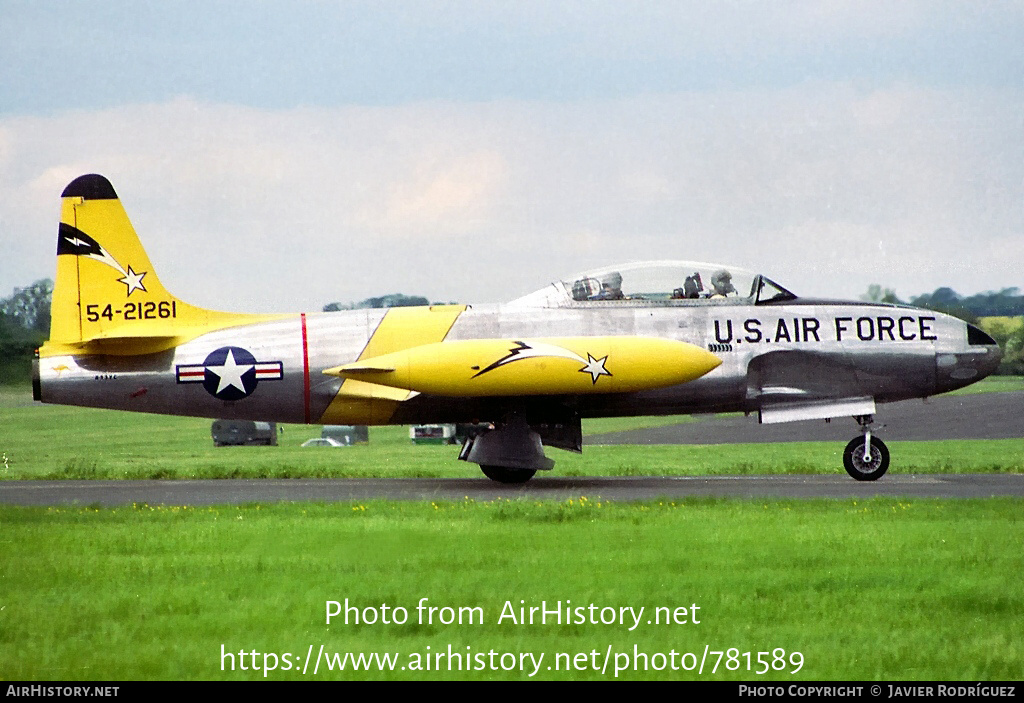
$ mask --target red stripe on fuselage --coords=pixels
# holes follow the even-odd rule
[[[310,396],[310,380],[308,350],[308,341],[306,319],[306,313],[300,314],[301,322],[303,362],[303,369],[304,375],[303,382],[304,404],[304,416],[306,425],[311,422]]]

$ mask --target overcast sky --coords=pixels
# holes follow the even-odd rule
[[[963,294],[1024,285],[1024,2],[969,1],[493,2],[63,2],[0,0],[0,296],[53,273],[60,191],[79,174],[97,172],[112,180],[164,284],[180,297],[203,306],[242,311],[318,310],[325,304],[396,292],[463,302],[500,302],[526,293],[564,275],[620,261],[682,259],[730,263],[764,273],[801,295],[856,297],[877,282],[906,298],[947,284]]]

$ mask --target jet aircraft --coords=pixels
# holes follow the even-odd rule
[[[802,298],[764,276],[728,266],[686,262],[647,262],[607,268],[560,279],[533,293],[500,305],[449,305],[295,314],[239,314],[201,309],[173,296],[161,283],[108,179],[87,174],[72,181],[62,193],[50,335],[34,361],[33,396],[42,402],[199,417],[324,424],[419,424],[449,422],[486,422],[492,428],[465,441],[458,458],[478,464],[490,479],[516,484],[554,466],[543,446],[582,451],[581,417],[734,412],[756,413],[761,423],[853,417],[861,429],[844,450],[844,468],[857,480],[877,480],[889,468],[889,449],[872,431],[877,404],[929,396],[963,387],[993,372],[1001,355],[994,340],[978,328],[941,313],[906,306]]]

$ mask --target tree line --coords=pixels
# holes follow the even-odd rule
[[[1024,296],[1017,287],[1005,288],[999,291],[989,291],[969,296],[962,296],[949,287],[941,287],[932,292],[913,297],[906,301],[901,300],[893,289],[884,287],[878,284],[872,284],[861,298],[864,301],[910,305],[948,313],[975,324],[979,318],[994,316],[1006,316],[1010,317],[1024,315]]]
[[[0,383],[5,384],[25,382],[30,378],[32,359],[35,351],[47,338],[50,325],[50,308],[54,281],[47,279],[42,279],[25,288],[16,288],[11,296],[0,301]]]
[[[323,306],[323,312],[370,308],[384,308],[414,306],[423,306],[431,304],[426,297],[418,296],[411,296],[400,293],[394,293],[376,297],[371,297],[358,302],[351,302],[347,303],[333,302]]]

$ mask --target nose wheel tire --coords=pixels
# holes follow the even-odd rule
[[[537,470],[519,469],[514,469],[505,467],[489,465],[481,465],[480,468],[487,477],[495,481],[506,484],[519,484],[524,483],[531,479]]]
[[[844,466],[849,475],[858,481],[871,481],[876,480],[886,473],[890,459],[889,452],[885,444],[875,436],[870,439],[870,452],[865,460],[865,437],[861,436],[850,441],[844,451],[843,460]]]

